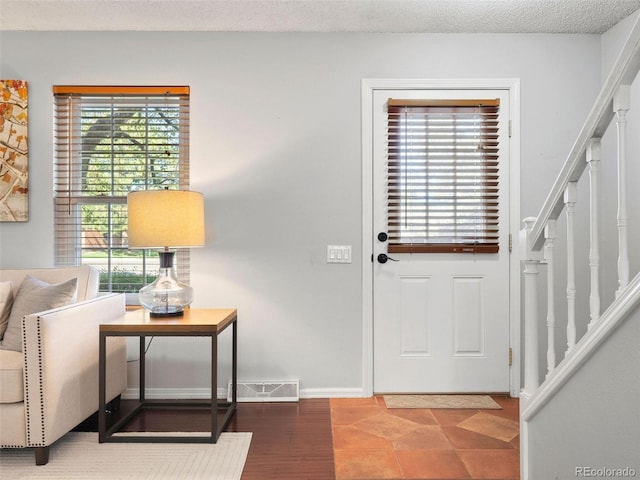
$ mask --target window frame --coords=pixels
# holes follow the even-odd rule
[[[174,109],[176,116],[171,127],[177,126],[176,142],[167,145],[167,155],[173,155],[176,171],[171,174],[171,188],[188,191],[190,184],[189,143],[189,110],[190,88],[185,86],[53,86],[54,102],[54,183],[53,188],[54,202],[55,264],[59,266],[68,265],[93,264],[82,253],[87,249],[85,236],[82,227],[82,206],[87,205],[105,205],[107,213],[106,227],[108,234],[104,248],[107,252],[106,271],[106,281],[101,281],[101,292],[122,292],[113,282],[116,250],[128,250],[127,245],[114,245],[111,219],[112,209],[119,208],[126,218],[127,193],[133,188],[116,191],[117,187],[114,154],[105,170],[112,169],[108,185],[109,195],[88,195],[85,186],[89,162],[84,156],[82,132],[82,109],[96,103],[103,108],[118,108],[135,102],[136,108],[153,110],[153,106]],[[147,134],[139,152],[134,153],[132,163],[143,161],[144,174],[143,189],[158,188],[158,184],[150,181],[149,169],[156,164],[151,159],[152,136]],[[142,286],[153,280],[158,263],[155,250],[143,250],[139,264],[142,271]],[[175,266],[178,277],[183,283],[189,283],[190,272],[189,249],[177,249]],[[114,145],[115,131],[121,126],[113,123],[113,118],[106,137]],[[128,304],[137,304],[137,290],[126,290]],[[151,117],[144,116],[141,123],[148,130]],[[170,134],[165,132],[164,140],[168,140]],[[101,270],[101,277],[105,278],[105,270]],[[165,177],[160,169],[160,179]]]

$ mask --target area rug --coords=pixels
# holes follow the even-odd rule
[[[501,409],[501,406],[497,403],[488,395],[383,395],[387,408],[425,408],[436,409],[440,408],[451,409]]]
[[[2,478],[36,480],[71,480],[75,479],[92,480],[188,480],[240,480],[248,452],[252,433],[222,433],[216,444],[188,443],[98,443],[98,434],[94,432],[70,432],[52,445],[48,464],[41,466],[35,466],[33,449],[0,449],[0,469]],[[192,435],[186,432],[179,435]]]

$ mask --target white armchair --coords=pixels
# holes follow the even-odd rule
[[[48,283],[58,283],[77,278],[75,303],[45,311],[22,316],[20,346],[22,351],[0,349],[0,448],[34,448],[36,465],[48,463],[50,445],[98,410],[98,365],[99,325],[120,317],[125,311],[125,294],[111,294],[98,297],[99,272],[91,266],[60,268],[27,270],[0,270],[0,285],[4,284],[5,290],[10,281],[14,298],[24,278],[29,275]],[[107,400],[117,400],[126,387],[126,347],[124,338],[112,337],[107,346]]]

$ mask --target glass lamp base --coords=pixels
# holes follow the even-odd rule
[[[158,276],[154,282],[142,288],[139,292],[139,300],[142,306],[150,311],[150,317],[163,317],[180,316],[184,314],[183,310],[190,305],[193,299],[193,290],[190,286],[178,281],[172,266],[172,258],[161,259],[161,266]],[[175,252],[161,252],[161,254],[172,254]]]

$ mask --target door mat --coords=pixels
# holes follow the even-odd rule
[[[488,395],[383,395],[385,402],[388,409],[403,408],[457,409],[499,409],[503,408]]]

